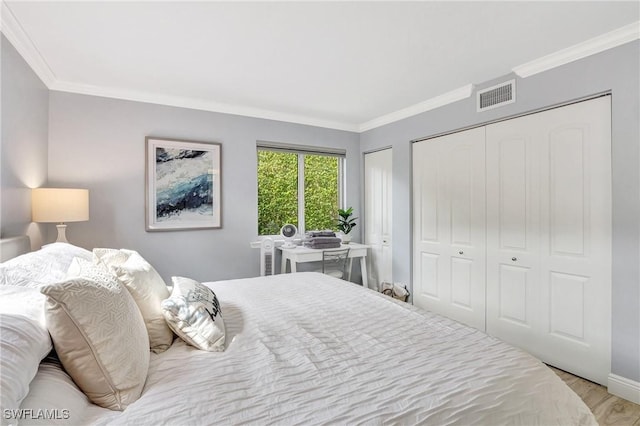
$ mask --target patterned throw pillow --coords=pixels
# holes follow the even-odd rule
[[[175,333],[187,343],[197,348],[208,351],[224,351],[225,335],[225,328],[219,302],[214,292],[209,288],[198,282],[188,278],[180,277],[173,277],[173,290],[170,298],[162,302],[163,314],[168,324]]]
[[[138,253],[132,250],[100,249],[94,249],[94,262],[103,265],[118,278],[120,282],[124,284],[133,297],[142,314],[149,337],[150,349],[156,353],[163,352],[169,348],[173,342],[174,334],[168,326],[164,318],[161,306],[162,301],[171,295],[164,281],[155,269]]]
[[[112,274],[88,261],[76,258],[71,263],[66,281],[41,287],[40,291],[47,296],[45,317],[56,351],[65,369],[90,400],[100,406],[114,410],[122,410],[139,398],[146,379],[150,357],[148,336],[141,313],[132,297],[126,289]]]

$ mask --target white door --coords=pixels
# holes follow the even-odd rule
[[[377,289],[382,281],[393,282],[392,271],[392,159],[392,149],[390,148],[371,153],[365,154],[364,159],[365,180],[364,184],[365,194],[365,244],[371,245],[371,256],[369,264],[370,272],[368,276],[370,288]]]
[[[524,349],[528,344],[538,313],[536,309],[541,277],[540,272],[540,164],[541,150],[539,142],[529,130],[531,121],[536,120],[532,115],[487,126],[486,162],[487,194],[487,332]]]
[[[485,221],[485,128],[477,128],[413,144],[413,245],[413,278],[414,304],[460,321],[481,330],[485,330]]]
[[[611,149],[610,98],[608,96],[487,126],[487,331],[532,353],[548,363],[594,381],[605,384],[610,370],[611,214]]]

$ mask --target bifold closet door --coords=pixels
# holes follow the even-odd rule
[[[371,245],[371,257],[369,263],[369,287],[377,289],[382,281],[393,282],[392,267],[392,149],[388,148],[383,150],[365,154],[364,161],[365,179],[364,183],[365,201],[365,244]]]
[[[606,383],[610,371],[611,281],[611,144],[610,97],[608,96],[486,126],[487,174],[487,331],[528,351],[550,364],[599,383]]]
[[[481,330],[485,328],[485,128],[477,128],[420,142],[413,143],[413,257],[414,304],[455,319]]]

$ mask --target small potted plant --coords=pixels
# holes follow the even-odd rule
[[[338,211],[338,221],[337,225],[342,234],[341,239],[344,244],[348,244],[351,240],[351,235],[349,235],[352,229],[356,226],[355,217],[351,217],[353,213],[353,209],[354,208],[350,207],[346,210],[340,209]]]

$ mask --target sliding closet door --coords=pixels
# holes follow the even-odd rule
[[[365,201],[365,244],[371,245],[371,258],[369,262],[369,288],[378,288],[381,282],[393,282],[392,271],[392,168],[392,149],[390,148],[364,155],[364,161],[365,179],[364,183]]]
[[[414,304],[455,319],[481,330],[485,329],[485,129],[478,128],[420,142],[413,144],[413,238],[414,242],[413,261]]]
[[[606,383],[610,369],[611,215],[611,145],[610,100],[609,96],[487,126],[487,331],[519,346],[553,365],[600,383]]]

